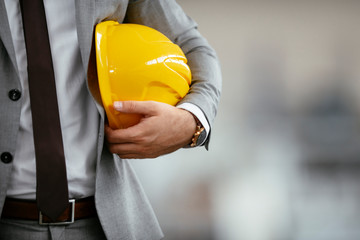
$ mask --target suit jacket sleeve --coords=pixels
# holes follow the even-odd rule
[[[192,74],[192,84],[189,92],[185,98],[180,103],[188,102],[197,105],[203,112],[211,127],[217,111],[221,90],[221,73],[218,59],[215,52],[202,35],[198,32],[196,23],[191,18],[187,16],[179,5],[173,0],[134,0],[129,2],[125,22],[137,23],[149,26],[158,30],[164,34],[175,43],[179,45],[186,55]]]

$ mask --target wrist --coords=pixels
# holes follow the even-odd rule
[[[201,125],[206,129],[203,131],[204,136],[200,139],[202,139],[201,143],[199,140],[199,144],[196,145],[203,145],[206,143],[209,136],[210,131],[210,127],[208,121],[203,112],[199,107],[191,103],[186,102],[178,105],[177,106],[178,108],[186,110],[192,114],[193,116],[194,121],[200,121]],[[189,139],[187,147],[190,147],[191,141],[190,139]],[[193,131],[196,132],[195,125],[194,125]],[[190,132],[189,136],[191,134]]]

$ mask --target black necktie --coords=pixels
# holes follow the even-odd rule
[[[36,195],[38,207],[42,214],[46,215],[54,221],[65,210],[69,203],[68,198],[68,191],[65,162],[61,130],[58,107],[54,74],[45,14],[44,5],[42,0],[20,0],[22,14],[26,47],[28,66],[28,74],[30,98],[33,124],[34,139],[36,162],[36,168],[37,184]]]

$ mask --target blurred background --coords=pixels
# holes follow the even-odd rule
[[[191,150],[183,149],[173,154],[153,160],[134,160],[133,164],[154,208],[167,240],[360,240],[360,96],[359,91],[360,81],[360,1],[342,0],[285,1],[265,0],[178,0],[179,5],[199,24],[199,29],[217,51],[223,70],[223,92],[218,115],[212,130],[212,138],[209,152],[203,148]]]

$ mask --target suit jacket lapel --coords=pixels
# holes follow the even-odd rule
[[[17,64],[16,61],[15,52],[12,40],[11,33],[9,26],[5,4],[3,0],[1,0],[0,3],[0,38],[4,45],[4,46],[8,53],[12,63],[17,72],[18,72]]]
[[[87,70],[91,47],[93,35],[94,26],[95,18],[95,2],[92,0],[75,0],[76,14],[76,22],[77,26],[78,38],[81,54],[82,60],[86,72]]]
[[[95,12],[95,0],[75,0],[76,14],[76,19],[78,38],[82,61],[83,62],[84,70],[87,74],[88,82],[87,82],[90,92],[96,101],[96,105],[101,116],[104,120],[104,110],[102,106],[101,99],[99,91],[96,68],[96,62],[94,49],[93,42],[94,34],[94,28],[96,23]]]

